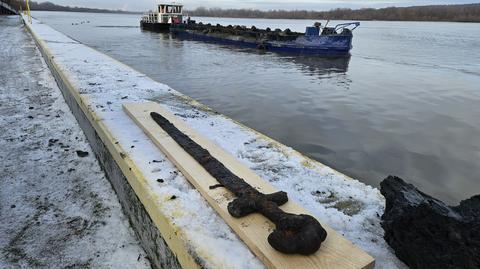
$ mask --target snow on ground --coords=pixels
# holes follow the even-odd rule
[[[290,198],[297,201],[320,219],[376,258],[376,268],[405,268],[394,255],[383,239],[383,231],[380,225],[380,217],[384,208],[384,200],[378,190],[343,175],[314,161],[308,159],[289,148],[273,141],[209,109],[163,84],[159,83],[105,55],[70,39],[46,25],[34,20],[32,27],[36,33],[50,48],[56,62],[69,77],[81,94],[89,100],[89,106],[103,121],[122,147],[141,169],[151,188],[157,194],[159,208],[182,230],[182,234],[190,248],[198,254],[207,267],[212,266],[227,268],[262,268],[261,264],[192,186],[186,180],[122,110],[121,103],[157,100],[199,132],[214,141],[276,187],[288,193]],[[158,183],[156,179],[163,179],[165,183]],[[168,199],[173,195],[179,198],[173,200]]]
[[[126,218],[123,214],[115,194],[94,156],[81,130],[65,102],[48,68],[42,58],[31,37],[24,28],[18,16],[0,17],[0,192],[0,268],[151,268]],[[82,158],[77,155],[77,150],[88,152],[88,156]]]

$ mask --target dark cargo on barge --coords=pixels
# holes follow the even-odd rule
[[[180,37],[201,40],[211,42],[249,47],[270,51],[298,54],[303,54],[331,56],[339,56],[348,55],[352,47],[353,30],[359,26],[360,22],[355,22],[340,24],[333,27],[323,26],[318,23],[311,27],[307,27],[305,33],[292,32],[291,30],[287,29],[283,31],[279,29],[274,30],[268,29],[257,29],[254,25],[250,28],[243,26],[226,26],[197,23],[193,21],[187,21],[186,23],[178,24],[171,24],[170,31],[174,34]]]

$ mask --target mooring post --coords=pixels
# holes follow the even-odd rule
[[[30,25],[31,23],[32,25],[32,21],[29,5],[29,0],[26,0],[27,13]]]

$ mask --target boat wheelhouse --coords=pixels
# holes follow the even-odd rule
[[[183,17],[183,5],[177,4],[172,3],[172,4],[158,4],[156,10],[149,12],[142,16],[140,23],[141,28],[146,30],[157,31],[169,31],[170,26],[173,24],[177,24],[182,23]]]

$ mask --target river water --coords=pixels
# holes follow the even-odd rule
[[[174,39],[170,35],[143,31],[138,27],[140,15],[99,14],[58,12],[33,12],[33,16],[75,39],[113,57],[236,120],[290,146],[315,159],[363,182],[376,186],[389,174],[400,176],[428,193],[453,204],[480,192],[480,25],[464,23],[411,22],[364,22],[354,33],[354,47],[348,59],[328,59],[291,56],[185,40]],[[289,28],[300,32],[314,21],[306,20],[275,20],[253,19],[196,18],[201,21],[224,24],[254,25],[261,28]]]

